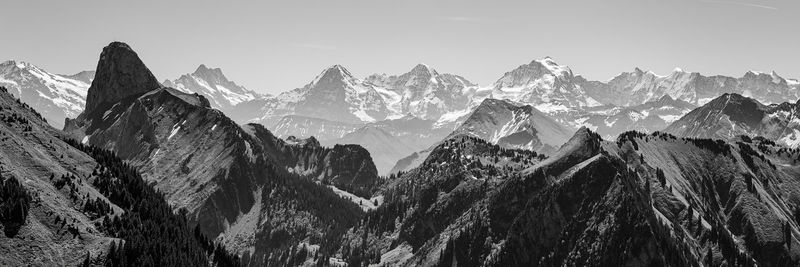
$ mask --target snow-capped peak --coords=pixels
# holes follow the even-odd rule
[[[748,75],[757,76],[762,74],[762,73],[758,71],[750,70],[748,70],[745,74],[745,76],[750,76]]]
[[[11,59],[13,60],[8,60],[2,63],[0,63],[0,69],[4,72],[9,72],[9,68],[14,68],[18,69],[23,70],[27,68],[38,69],[37,67],[29,63],[22,61],[15,60]]]
[[[563,66],[558,65],[551,57],[547,56],[547,57],[538,60],[534,60],[531,64],[536,63],[540,64],[543,66],[554,75],[562,77],[568,74],[571,74],[571,69],[570,71],[569,67]]]
[[[193,74],[200,75],[208,74],[212,74],[225,77],[223,76],[220,68],[209,68],[204,64],[200,64]]]
[[[317,84],[323,81],[342,81],[346,83],[350,83],[354,80],[357,80],[353,76],[347,69],[342,66],[337,64],[327,68],[314,79],[311,83],[312,86]]]
[[[42,112],[44,117],[52,124],[57,127],[61,127],[65,117],[76,117],[83,109],[93,73],[85,73],[85,79],[50,73],[30,63],[14,60],[8,60],[0,64],[0,85],[7,87],[12,94],[33,106],[37,111]]]
[[[206,65],[202,64],[192,73],[192,76],[198,77],[212,83],[231,83],[225,76],[220,68],[208,68]]]
[[[682,68],[678,67],[677,67],[673,69],[673,73],[685,73],[685,72]]]
[[[164,86],[172,87],[187,93],[198,93],[208,98],[212,107],[224,110],[242,102],[257,99],[260,95],[241,86],[227,79],[220,68],[210,68],[201,63],[193,73],[183,75],[179,78],[173,81],[164,81]]]
[[[782,79],[783,80],[785,79],[783,78],[774,71],[773,70],[770,74],[771,78],[772,76],[773,83],[781,83]]]
[[[411,73],[418,75],[422,74],[433,77],[433,76],[437,76],[438,74],[434,69],[423,63],[421,63],[417,65],[411,70]]]

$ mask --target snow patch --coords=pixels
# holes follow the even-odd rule
[[[791,129],[794,131],[793,132],[779,139],[779,143],[782,143],[791,148],[795,148],[800,147],[800,130],[796,129]]]
[[[168,140],[169,140],[181,129],[181,125],[175,125],[177,126],[173,126],[173,128],[170,133],[170,134],[167,139]]]
[[[367,122],[372,122],[376,121],[375,119],[367,114],[366,111],[362,110],[359,110],[353,113],[353,114],[359,118],[361,120]]]

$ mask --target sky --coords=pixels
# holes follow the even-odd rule
[[[509,71],[532,60],[550,56],[559,64],[569,66],[574,73],[595,80],[605,80],[636,67],[664,75],[676,68],[711,75],[742,76],[747,70],[774,71],[785,77],[800,79],[800,0],[648,0],[470,1],[364,0],[216,1],[194,0],[150,1],[89,0],[55,1],[33,0],[3,0],[0,60],[12,59],[25,61],[55,73],[70,74],[95,68],[102,48],[113,40],[126,42],[134,49],[159,80],[172,79],[193,71],[201,64],[221,68],[228,78],[254,91],[273,94],[303,86],[330,65],[341,64],[360,78],[376,73],[401,74],[424,62],[439,72],[458,74],[480,85],[489,85]]]

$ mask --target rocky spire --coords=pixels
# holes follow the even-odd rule
[[[121,42],[112,42],[102,50],[97,67],[95,77],[88,91],[85,110],[84,113],[89,114],[99,107],[106,105],[115,103],[125,98],[135,95],[141,94],[161,87],[161,85],[150,71],[139,58],[137,54],[126,44]]]

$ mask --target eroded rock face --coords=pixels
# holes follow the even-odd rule
[[[106,105],[110,105],[128,97],[145,93],[161,86],[155,77],[139,58],[138,56],[127,44],[119,42],[113,42],[104,48],[97,66],[95,77],[88,91],[86,103],[85,114],[89,114],[99,107]]]

